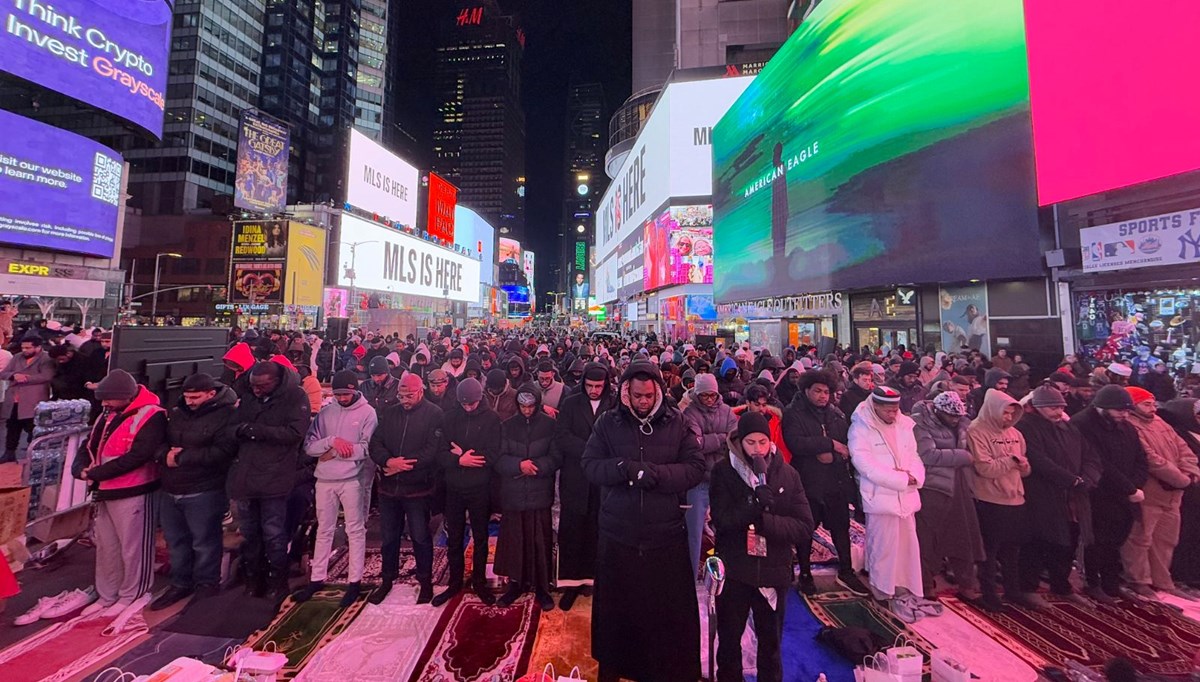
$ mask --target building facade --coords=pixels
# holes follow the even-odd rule
[[[560,258],[551,265],[551,280],[558,291],[567,293],[566,300],[574,300],[570,288],[578,273],[582,273],[585,282],[589,277],[586,254],[593,239],[595,206],[608,187],[608,179],[603,170],[605,145],[603,116],[605,108],[603,88],[600,83],[582,83],[572,80],[569,85],[567,98],[566,135],[564,147],[564,187],[562,215],[558,232],[561,240]]]

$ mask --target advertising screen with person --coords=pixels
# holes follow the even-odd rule
[[[240,123],[234,201],[236,207],[264,213],[278,213],[283,211],[287,201],[288,161],[289,157],[290,134],[288,125],[254,110],[243,110]]]

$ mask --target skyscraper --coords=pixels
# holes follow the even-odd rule
[[[566,132],[564,151],[565,184],[561,222],[558,232],[561,240],[561,258],[551,266],[553,280],[559,291],[566,291],[577,270],[577,243],[583,242],[584,255],[592,239],[593,220],[595,205],[608,186],[608,178],[604,173],[605,127],[603,118],[604,110],[604,93],[600,83],[578,83],[573,78],[568,86]]]
[[[388,22],[389,0],[361,0],[362,4],[359,16],[359,37],[358,66],[356,80],[357,86],[355,102],[355,127],[377,141],[383,142],[385,80],[388,57]]]
[[[506,235],[519,239],[524,233],[525,119],[520,97],[521,63],[524,37],[515,17],[504,15],[495,0],[458,0],[456,12],[441,23],[434,86],[437,106],[433,135],[433,170],[460,187],[459,202],[474,209]]]

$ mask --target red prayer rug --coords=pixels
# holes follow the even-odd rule
[[[0,678],[7,682],[53,682],[72,679],[85,672],[115,659],[134,645],[147,637],[147,626],[141,615],[137,614],[127,622],[120,632],[113,632],[109,629],[115,619],[82,616],[52,626],[14,644],[0,653]]]
[[[1051,607],[1042,611],[1008,608],[1002,613],[990,614],[952,596],[940,597],[944,604],[1033,666],[1041,666],[1038,656],[1061,667],[1071,660],[1100,671],[1106,663],[1118,655],[1127,658],[1143,673],[1162,677],[1186,679],[1193,669],[1193,660],[1200,647],[1200,624],[1185,617],[1176,610],[1159,602],[1136,600],[1122,600],[1117,604],[1082,607],[1051,594],[1045,596]]]
[[[527,668],[538,625],[540,612],[531,595],[525,595],[510,607],[484,605],[472,596],[458,598],[450,604],[454,609],[442,635],[431,640],[413,677],[414,682],[489,682],[493,680],[513,680]]]

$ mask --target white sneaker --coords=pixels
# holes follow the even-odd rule
[[[14,619],[14,625],[21,626],[30,624],[40,619],[45,614],[63,601],[71,594],[69,590],[65,590],[57,595],[43,597],[39,599],[35,605],[28,611]]]
[[[41,617],[49,619],[58,618],[69,614],[96,601],[98,597],[93,588],[89,587],[86,591],[77,589],[72,591],[56,604],[44,612]]]
[[[130,604],[118,601],[108,606],[99,612],[100,617],[105,618],[115,618],[123,613],[130,605]]]
[[[116,602],[104,602],[99,600],[92,603],[82,610],[79,616],[88,617],[94,617],[112,607],[116,605]]]

